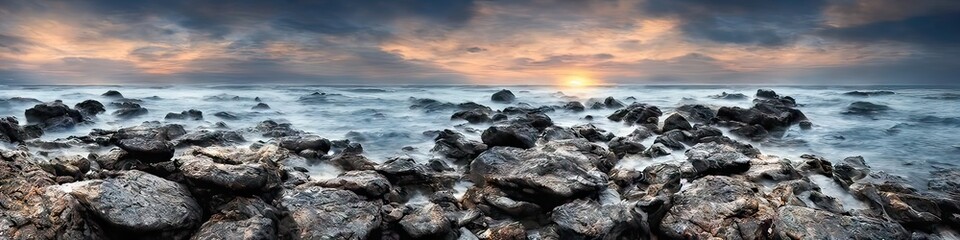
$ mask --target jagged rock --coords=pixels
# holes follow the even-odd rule
[[[178,147],[195,146],[201,147],[220,146],[228,146],[246,141],[241,134],[234,131],[217,130],[213,131],[204,129],[188,133],[180,137],[173,142],[174,145]]]
[[[565,104],[564,104],[562,108],[567,110],[577,112],[581,112],[585,110],[585,107],[581,102],[577,101],[572,101]]]
[[[372,235],[374,230],[379,227],[381,219],[379,203],[366,201],[351,191],[326,188],[315,186],[306,186],[283,190],[280,196],[276,200],[275,204],[281,211],[286,213],[278,228],[281,239],[366,239]]]
[[[797,171],[788,159],[782,159],[771,157],[767,158],[755,158],[750,160],[749,166],[749,170],[746,171],[744,175],[749,179],[756,182],[765,181],[781,181],[798,179],[802,177],[799,171]]]
[[[865,177],[870,173],[869,168],[862,157],[858,156],[854,157],[849,157],[842,160],[844,161],[833,166],[833,178],[840,184],[845,187],[847,187],[854,183],[854,181],[859,180]]]
[[[130,102],[123,102],[121,103],[113,103],[118,108],[111,114],[117,117],[127,119],[147,114],[149,112],[147,109],[136,103]]]
[[[689,105],[684,105],[677,108],[676,111],[688,120],[692,122],[706,123],[716,116],[716,112],[710,108],[706,106],[698,104],[687,104]]]
[[[873,209],[881,210],[884,215],[906,227],[911,228],[923,229],[929,231],[933,229],[933,225],[941,222],[950,221],[950,217],[960,213],[960,201],[950,198],[921,193],[908,184],[904,178],[886,173],[881,171],[868,174],[865,178],[857,181],[848,188],[856,196],[861,199],[867,200]]]
[[[84,122],[83,116],[79,111],[72,109],[59,100],[52,102],[38,104],[29,109],[25,110],[25,115],[27,122],[37,124],[44,129],[64,129],[71,128],[77,124]]]
[[[15,117],[6,117],[4,118],[0,118],[0,142],[5,142],[14,143],[23,142],[30,139],[38,138],[43,134],[43,130],[39,128],[36,128],[32,130],[27,128],[21,127],[19,123]]]
[[[94,116],[98,114],[106,112],[105,106],[98,101],[94,100],[85,100],[85,101],[78,103],[73,108],[77,110],[83,115],[90,116]]]
[[[258,103],[250,109],[254,110],[268,110],[272,108],[267,104],[265,103],[260,102],[262,103]]]
[[[491,112],[489,110],[479,109],[469,109],[467,110],[461,110],[454,113],[451,117],[452,121],[458,119],[469,121],[467,122],[474,124],[486,123],[492,121],[491,117],[489,116]]]
[[[505,146],[523,148],[530,148],[535,146],[539,133],[534,127],[520,124],[512,124],[510,125],[504,125],[492,126],[485,130],[481,135],[482,142],[490,147],[497,146]]]
[[[793,206],[785,206],[779,210],[773,224],[772,237],[779,239],[908,239],[909,234],[904,228],[897,224],[865,217],[851,217],[805,207]]]
[[[693,128],[687,120],[680,114],[672,114],[665,119],[661,132],[666,132],[677,129],[680,130],[692,130]]]
[[[545,129],[541,134],[538,139],[538,143],[543,143],[558,140],[581,138],[581,137],[576,131],[571,128],[564,127],[558,126],[552,126]]]
[[[657,124],[662,113],[658,107],[640,103],[634,103],[624,108],[620,109],[608,116],[608,119],[619,122],[622,121],[629,124]]]
[[[519,219],[533,217],[541,213],[542,209],[539,205],[533,203],[521,201],[517,201],[505,196],[491,195],[485,195],[484,198],[485,202],[508,215]]]
[[[175,150],[173,145],[166,141],[148,138],[128,138],[126,139],[120,139],[114,142],[116,145],[128,153],[127,157],[136,159],[147,162],[160,162],[169,161],[174,155]]]
[[[831,162],[822,157],[814,155],[808,154],[804,154],[800,156],[804,161],[800,164],[798,168],[800,171],[817,173],[826,176],[833,176],[833,166]]]
[[[195,240],[206,239],[228,239],[232,240],[251,239],[260,239],[265,240],[276,239],[277,213],[277,209],[258,198],[237,197],[223,206],[218,208],[217,212],[212,215],[207,222],[203,223],[200,228],[191,238]]]
[[[750,169],[750,158],[738,151],[735,147],[714,142],[697,144],[686,152],[687,160],[684,164],[684,175],[690,177],[697,177],[707,175],[726,175],[742,173]]]
[[[446,157],[457,160],[464,160],[473,159],[482,152],[487,149],[487,145],[477,141],[465,139],[467,138],[459,133],[453,130],[446,129],[441,131],[435,139],[435,146],[430,150],[433,152],[438,153]]]
[[[739,142],[725,136],[713,136],[709,137],[705,137],[698,140],[701,143],[707,143],[714,142],[720,144],[729,146],[735,148],[739,152],[749,157],[758,157],[760,154],[759,150],[753,147],[752,145]]]
[[[592,200],[586,200],[580,199],[569,203],[564,204],[555,208],[551,215],[551,220],[557,224],[560,235],[568,238],[587,239],[600,239],[608,236],[611,237],[627,239],[639,239],[641,235],[637,228],[635,219],[628,209],[624,209],[618,205],[602,205]]]
[[[511,222],[507,223],[504,223],[491,226],[485,233],[479,237],[484,237],[484,239],[498,240],[522,240],[527,239],[527,234],[525,229],[523,225],[519,222]]]
[[[128,238],[146,237],[169,238],[184,238],[190,235],[190,230],[197,226],[202,216],[200,207],[186,188],[181,185],[141,171],[133,170],[121,173],[118,177],[99,180],[93,180],[71,183],[62,187],[92,211],[89,212],[105,222],[105,232],[112,235]]]
[[[730,132],[736,135],[751,139],[751,140],[758,141],[763,139],[767,137],[770,133],[762,125],[756,124],[752,125],[744,124],[743,125],[732,128]]]
[[[169,113],[163,118],[168,119],[191,120],[203,120],[203,116],[202,112],[198,110],[190,109],[191,110],[180,112],[182,113]]]
[[[381,173],[393,182],[399,185],[429,185],[433,186],[442,185],[451,185],[454,179],[445,179],[434,171],[426,166],[418,163],[412,158],[408,156],[392,157],[376,168],[377,172]]]
[[[375,171],[365,170],[367,171],[349,171],[341,174],[336,178],[320,181],[316,184],[319,186],[331,188],[336,188],[353,191],[355,193],[371,197],[377,197],[381,196],[389,191],[391,186],[387,178]]]
[[[499,102],[508,103],[513,102],[516,98],[514,94],[509,90],[504,89],[494,93],[491,97],[491,101],[495,102]]]
[[[417,239],[424,238],[444,238],[451,230],[451,226],[449,221],[445,215],[443,210],[439,205],[432,203],[427,203],[427,204],[416,209],[402,218],[399,223],[402,228],[409,236]]]
[[[280,186],[280,177],[279,168],[275,163],[268,161],[244,161],[245,159],[234,157],[238,154],[231,148],[212,148],[208,149],[194,149],[176,159],[179,170],[188,181],[195,186],[212,188],[225,191],[251,193],[266,192]]]
[[[931,172],[931,176],[927,187],[931,190],[953,195],[955,197],[960,196],[960,169],[952,168],[954,169],[944,169],[938,170]]]
[[[759,103],[748,109],[744,109],[739,107],[721,107],[717,113],[717,118],[724,121],[734,121],[750,125],[761,125],[765,129],[769,131],[779,131],[799,122],[806,119],[805,115],[801,111],[791,107],[781,105],[766,103]]]
[[[377,164],[362,155],[363,150],[361,145],[358,143],[350,143],[347,147],[331,157],[329,162],[345,171],[364,170],[374,170]]]
[[[686,148],[683,142],[689,142],[692,140],[692,136],[689,135],[689,133],[681,130],[673,130],[664,133],[656,138],[654,142],[656,144],[658,143],[675,150],[681,150]]]
[[[712,238],[735,239],[766,239],[768,231],[775,215],[774,209],[757,192],[758,186],[744,180],[725,176],[708,176],[695,180],[675,195],[673,205],[662,219],[660,229],[666,237],[677,239],[707,239]]]
[[[616,154],[618,158],[622,158],[628,154],[638,154],[642,152],[647,148],[641,143],[644,140],[637,135],[631,134],[626,136],[616,137],[609,141],[607,144],[610,150]]]
[[[668,147],[666,146],[661,143],[655,143],[649,148],[648,148],[642,152],[643,155],[649,157],[654,158],[662,156],[670,155],[673,151]]]
[[[766,197],[774,207],[793,206],[798,206],[815,208],[839,214],[846,213],[838,199],[826,195],[821,192],[819,187],[807,178],[793,180],[783,181],[776,184]]]
[[[576,125],[571,128],[576,133],[589,141],[594,142],[605,142],[609,141],[615,137],[613,134],[606,131],[597,127],[592,124],[579,124],[581,125]]]
[[[770,89],[758,89],[756,95],[756,97],[760,98],[777,99],[781,97],[774,91]]]

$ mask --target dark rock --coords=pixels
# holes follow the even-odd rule
[[[680,114],[672,114],[665,119],[661,132],[667,132],[675,129],[684,130],[692,130],[691,124]]]
[[[504,114],[501,113],[497,113],[492,116],[491,115],[491,120],[494,121],[504,121],[508,119],[508,116]]]
[[[497,146],[505,146],[523,148],[530,148],[535,146],[539,133],[534,127],[521,124],[513,124],[504,126],[502,125],[496,126],[492,126],[485,130],[481,135],[482,142],[490,147]]]
[[[748,138],[755,141],[759,141],[767,137],[769,133],[766,128],[759,124],[749,125],[745,124],[740,126],[732,128],[730,132],[736,135],[743,137]]]
[[[606,108],[616,109],[617,108],[621,108],[625,106],[625,104],[616,99],[612,97],[608,97],[604,99],[603,103]]]
[[[98,101],[94,100],[86,100],[79,103],[74,106],[75,109],[79,111],[83,115],[90,116],[94,116],[98,114],[106,112],[104,105]]]
[[[646,149],[641,143],[644,139],[635,135],[631,134],[629,135],[620,137],[616,137],[609,141],[607,144],[610,150],[616,154],[618,158],[622,158],[628,154],[638,154],[642,152]]]
[[[71,128],[77,124],[84,122],[82,114],[78,111],[70,108],[61,101],[58,100],[54,102],[38,104],[29,109],[25,110],[25,115],[27,122],[37,124],[44,129],[64,129]]]
[[[239,197],[218,208],[214,214],[209,218],[191,238],[195,240],[206,239],[276,239],[277,215],[277,210],[272,206],[258,198],[252,197]]]
[[[182,113],[168,113],[165,117],[165,119],[170,119],[191,120],[203,120],[203,116],[201,111],[192,109],[189,109],[191,110],[180,112]]]
[[[451,119],[459,119],[468,121],[470,123],[475,124],[484,123],[492,121],[489,115],[491,112],[479,109],[471,109],[469,110],[462,110],[454,113],[451,117]]]
[[[488,239],[495,240],[522,240],[527,239],[527,234],[525,229],[522,223],[518,222],[509,222],[490,226],[489,231],[489,235]]]
[[[890,91],[850,91],[852,92],[847,92],[842,95],[846,95],[849,96],[866,97],[870,97],[888,95],[893,95],[897,93]]]
[[[115,90],[110,90],[100,95],[102,96],[110,98],[124,98],[124,96],[119,92]]]
[[[410,107],[410,109],[421,109],[427,112],[434,112],[438,111],[451,109],[456,108],[455,104],[447,102],[441,102],[437,100],[425,98],[415,98],[411,97],[409,100],[413,103]]]
[[[334,155],[329,160],[329,162],[334,165],[345,171],[364,170],[374,170],[377,164],[362,155],[362,146],[358,143],[350,143],[345,149]]]
[[[774,209],[763,199],[758,191],[759,186],[741,179],[722,176],[708,176],[695,180],[675,195],[673,205],[663,218],[659,229],[663,232],[664,236],[673,239],[707,239],[711,238],[734,239],[766,239],[772,221],[776,214]]]
[[[810,208],[795,206],[785,206],[778,211],[773,223],[772,237],[779,239],[907,239],[909,235],[905,229],[897,224],[866,217],[846,216]]]
[[[833,175],[833,166],[831,162],[824,158],[819,156],[808,154],[801,155],[801,159],[803,159],[803,163],[800,164],[798,168],[800,171],[817,173],[829,177]]]
[[[278,123],[272,120],[266,120],[258,124],[254,129],[256,131],[261,132],[263,137],[281,137],[301,135],[303,132],[299,130],[294,129],[291,124],[287,123]]]
[[[73,183],[62,186],[90,210],[89,212],[105,222],[104,226],[107,233],[125,238],[137,238],[141,237],[158,238],[184,238],[190,235],[190,231],[198,225],[202,216],[201,209],[188,190],[179,184],[136,170],[122,172],[118,177],[99,180],[92,180]]]
[[[241,134],[234,131],[217,130],[213,131],[207,130],[204,129],[188,133],[175,140],[174,145],[178,147],[193,146],[205,147],[214,146],[228,146],[246,141]]]
[[[620,122],[622,121],[629,124],[655,124],[659,122],[659,118],[663,113],[655,106],[638,103],[634,103],[626,107],[618,110],[609,116],[608,117],[609,120]]]
[[[842,214],[846,213],[843,207],[837,199],[826,195],[821,192],[819,187],[807,178],[792,180],[779,182],[769,192],[766,197],[772,205],[776,207],[791,206],[800,206],[820,209],[835,213]]]
[[[484,200],[492,206],[502,211],[508,215],[518,219],[528,218],[533,217],[541,213],[542,209],[539,205],[533,203],[521,201],[517,201],[504,196],[494,195],[485,195]],[[491,213],[486,215],[492,215]]]
[[[573,101],[566,103],[563,107],[563,109],[570,110],[568,111],[580,112],[585,110],[585,107],[581,102],[577,101]]]
[[[128,153],[128,157],[147,162],[160,162],[169,161],[174,155],[175,150],[173,145],[166,141],[148,138],[129,138],[125,139],[120,139],[115,142],[116,145]]]
[[[660,143],[656,143],[652,145],[651,146],[651,147],[647,149],[642,152],[643,155],[652,158],[654,158],[662,156],[670,155],[672,151],[670,148]]]
[[[206,188],[210,188],[230,192],[254,193],[265,192],[275,189],[280,185],[280,178],[279,167],[273,161],[264,161],[256,159],[236,157],[240,153],[233,151],[233,148],[207,148],[191,150],[176,159],[177,165],[180,172],[192,185]]]
[[[19,123],[15,117],[6,117],[4,118],[0,118],[0,142],[5,142],[14,143],[23,142],[30,139],[38,138],[43,134],[43,130],[39,128],[32,130],[19,126]]]
[[[691,177],[696,177],[708,175],[726,175],[742,173],[750,169],[750,158],[737,150],[734,146],[712,142],[707,143],[701,143],[694,146],[690,149],[686,151],[687,161],[684,165],[685,171],[685,175]]]
[[[469,160],[474,158],[482,152],[487,149],[487,145],[477,141],[465,139],[466,137],[455,131],[447,129],[441,131],[435,139],[435,146],[430,150],[433,152],[438,153],[448,158],[459,160]]]
[[[863,101],[859,101],[850,104],[844,114],[859,115],[872,115],[881,113],[890,110],[891,108],[885,105],[876,104],[868,102]]]
[[[279,139],[279,146],[290,150],[294,152],[300,152],[304,150],[314,150],[321,154],[325,154],[331,150],[332,144],[330,140],[314,135],[304,135],[300,136],[291,136],[283,137]]]
[[[231,113],[225,112],[218,112],[213,115],[222,119],[229,120],[238,120],[239,118],[239,117]]]
[[[951,169],[944,169],[938,170],[931,172],[930,179],[928,183],[928,188],[933,191],[936,191],[952,195],[952,196],[956,197],[960,196],[960,169],[955,168]]]
[[[731,93],[723,92],[719,95],[712,95],[709,97],[718,99],[735,100],[741,100],[749,98],[747,95],[739,93]]]
[[[609,141],[615,137],[612,133],[610,133],[605,130],[598,128],[592,124],[580,124],[572,127],[572,130],[582,137],[592,142],[605,142]]]
[[[735,148],[737,152],[739,152],[749,157],[757,157],[760,155],[760,151],[749,144],[742,143],[729,138],[725,136],[712,136],[710,137],[705,137],[698,140],[699,143],[707,143],[714,142],[720,144],[729,146]]]
[[[758,89],[756,95],[756,97],[760,98],[775,99],[779,99],[780,97],[776,92],[770,89]]]
[[[426,205],[417,208],[402,218],[399,223],[403,230],[411,237],[416,239],[429,238],[439,239],[445,237],[451,230],[451,226],[449,221],[445,215],[443,210],[438,204],[428,203]]]
[[[799,123],[800,128],[804,130],[808,130],[812,128],[813,126],[812,122],[811,122],[808,120],[801,120]]]
[[[655,144],[658,143],[668,147],[675,150],[681,150],[686,148],[683,142],[690,142],[692,139],[688,132],[683,131],[679,130],[671,130],[673,131],[666,132],[656,138],[654,142]]]
[[[855,182],[854,181],[862,179],[870,173],[869,167],[865,163],[862,157],[856,156],[858,157],[849,157],[842,160],[844,161],[833,166],[833,172],[832,170],[834,180],[846,188]]]
[[[136,103],[128,102],[121,103],[113,103],[118,109],[111,114],[120,118],[132,118],[143,115],[147,114],[149,111],[145,108]]]
[[[430,168],[416,162],[413,158],[406,156],[392,157],[376,168],[377,171],[387,177],[392,182],[402,186],[411,185],[421,185],[433,187],[453,185],[453,179],[448,179],[437,173]]]
[[[557,224],[561,236],[579,239],[602,239],[609,236],[614,236],[625,239],[639,239],[641,235],[635,223],[636,220],[629,210],[623,208],[618,205],[603,206],[592,200],[583,200],[581,199],[556,207],[551,214],[551,220]]]
[[[362,195],[375,198],[381,196],[389,191],[391,186],[387,178],[375,171],[366,170],[368,171],[349,171],[341,174],[336,178],[320,181],[316,184],[323,187],[344,189],[345,190],[349,190]]]
[[[265,103],[259,103],[257,104],[250,109],[254,110],[267,110],[271,109],[270,106]]]
[[[374,230],[379,227],[381,219],[379,204],[366,201],[351,191],[326,188],[315,186],[308,186],[282,190],[281,196],[276,199],[275,204],[281,211],[286,213],[279,227],[280,239],[366,239],[374,234]]]
[[[508,103],[513,102],[516,98],[514,94],[509,90],[504,89],[494,93],[491,97],[491,101],[498,102]]]
[[[571,128],[556,126],[552,126],[545,129],[541,134],[538,141],[543,143],[551,141],[580,138],[582,137],[576,131]]]
[[[801,173],[795,169],[792,163],[787,159],[781,159],[773,157],[768,157],[764,158],[758,158],[750,160],[749,170],[744,175],[749,179],[756,182],[769,181],[775,181],[775,182],[798,179],[802,177]]]
[[[780,131],[787,128],[792,125],[806,119],[806,117],[801,111],[791,107],[782,105],[766,103],[759,103],[748,109],[736,107],[721,107],[717,113],[717,118],[724,121],[734,121],[750,125],[761,125],[765,129],[769,131]]]
[[[687,119],[693,122],[706,123],[716,116],[716,113],[717,112],[706,106],[697,104],[687,104],[689,105],[684,105],[677,108],[676,111]]]

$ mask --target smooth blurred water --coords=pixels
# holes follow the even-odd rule
[[[410,109],[409,97],[428,98],[454,103],[472,101],[498,109],[519,104],[540,105],[561,105],[570,100],[585,102],[588,98],[612,96],[628,104],[634,101],[626,98],[635,97],[635,101],[659,106],[667,115],[680,105],[697,103],[712,106],[752,106],[751,100],[721,100],[707,97],[723,92],[753,95],[758,88],[771,88],[781,95],[792,96],[801,104],[800,108],[814,124],[813,130],[790,129],[781,139],[768,142],[754,142],[763,153],[794,159],[805,153],[817,154],[836,162],[845,157],[860,155],[874,168],[906,177],[919,187],[925,187],[927,173],[937,168],[957,167],[960,163],[960,93],[956,88],[923,87],[739,86],[598,86],[573,89],[555,86],[283,86],[259,85],[255,86],[174,86],[154,87],[132,86],[8,86],[0,91],[0,100],[15,97],[35,98],[44,101],[62,100],[70,106],[86,99],[98,100],[105,104],[109,112],[101,115],[95,124],[82,125],[68,131],[50,132],[44,135],[45,140],[89,133],[93,128],[114,129],[137,125],[144,121],[163,121],[166,113],[197,109],[204,113],[205,121],[166,121],[185,125],[187,129],[208,128],[220,120],[235,129],[255,126],[258,122],[269,119],[292,123],[294,127],[331,139],[351,139],[362,143],[369,158],[381,162],[390,156],[403,153],[401,147],[414,146],[421,154],[427,154],[434,141],[422,132],[449,128],[456,129],[475,139],[487,125],[476,125],[449,119],[454,110],[427,113],[418,109]],[[630,133],[633,127],[609,121],[605,117],[616,110],[610,108],[576,113],[559,110],[548,114],[558,125],[567,126],[590,122],[582,118],[587,115],[597,116],[591,123],[619,135]],[[150,114],[128,120],[118,119],[108,114],[115,109],[108,104],[113,100],[99,96],[108,90],[118,90],[127,98],[142,99]],[[893,110],[869,117],[841,114],[854,101],[867,101],[890,106]],[[517,96],[517,103],[507,104],[490,102],[490,94],[504,88],[512,90]],[[654,160],[634,157],[624,160],[623,165],[644,166],[654,162],[683,160],[679,153]],[[868,97],[847,96],[842,93],[855,90],[894,90],[895,95]],[[24,122],[24,110],[31,106],[13,104],[0,108],[0,116],[15,116]],[[241,120],[223,120],[212,115],[221,110],[239,115]],[[253,110],[255,96],[270,105],[272,110]],[[248,134],[247,139],[253,141],[264,138]],[[309,97],[314,92],[327,93],[322,97]]]

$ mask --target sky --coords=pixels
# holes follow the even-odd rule
[[[952,0],[571,0],[337,0],[304,1],[94,0],[84,1],[0,0],[0,84],[169,84],[192,83],[269,84],[643,84],[960,84],[960,1]]]

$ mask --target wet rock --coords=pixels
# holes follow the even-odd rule
[[[791,162],[787,159],[783,159],[772,157],[766,158],[755,158],[750,160],[749,170],[744,174],[749,179],[756,182],[765,181],[781,181],[798,179],[802,177],[799,171],[795,169]]]
[[[325,154],[331,150],[332,144],[330,140],[314,135],[304,135],[300,136],[291,136],[283,137],[279,139],[279,146],[290,150],[294,152],[300,152],[306,150],[314,150],[321,154]]]
[[[744,180],[731,177],[719,176],[707,176],[696,180],[675,195],[673,205],[665,215],[659,228],[666,237],[676,239],[707,239],[711,238],[734,239],[766,239],[767,233],[775,215],[774,209],[757,193],[758,186]]]
[[[116,146],[122,149],[128,153],[127,157],[137,159],[142,161],[155,163],[156,162],[160,162],[169,161],[174,155],[175,150],[173,145],[166,141],[148,138],[129,138],[125,139],[120,139],[115,141]]]
[[[368,171],[350,171],[341,174],[335,178],[317,182],[318,186],[348,190],[349,190],[362,195],[376,198],[388,192],[391,186],[387,178],[375,171],[366,170]]]
[[[582,138],[576,131],[571,128],[558,126],[552,126],[547,128],[543,131],[539,137],[538,143],[542,143],[559,140]]]
[[[567,199],[592,193],[606,186],[606,176],[603,172],[609,171],[616,162],[616,156],[602,147],[590,143],[582,139],[553,141],[537,148],[525,150],[511,147],[494,147],[484,152],[471,162],[469,175],[476,182],[481,182],[495,186],[507,193],[510,198],[534,203],[548,207],[562,204]]]
[[[603,129],[598,128],[592,124],[579,124],[581,125],[576,125],[570,128],[580,136],[592,142],[605,142],[610,140],[615,137],[612,133],[610,133]]]
[[[774,91],[770,89],[758,89],[756,95],[756,97],[760,98],[777,99],[781,97]]]
[[[737,152],[739,152],[749,157],[757,157],[760,155],[760,151],[751,145],[737,141],[725,136],[713,136],[709,137],[705,137],[698,140],[701,143],[707,143],[714,142],[720,144],[729,146],[735,148]]]
[[[833,175],[833,167],[832,163],[828,160],[822,157],[816,155],[808,154],[804,154],[799,157],[803,160],[802,161],[797,168],[801,171],[806,172],[812,172],[820,174],[828,177]]]
[[[190,109],[191,110],[180,112],[182,113],[169,113],[163,118],[168,119],[191,120],[203,120],[203,116],[202,112],[198,110]]]
[[[652,146],[641,153],[645,156],[652,158],[669,155],[672,153],[672,149],[666,146],[661,143],[656,143],[652,145],[650,145]]]
[[[271,107],[265,103],[258,103],[250,109],[255,110],[267,110],[271,109]]]
[[[812,129],[813,125],[809,120],[801,120],[799,123],[800,128],[804,130],[807,130]]]
[[[819,209],[839,214],[845,214],[846,212],[838,199],[823,194],[818,186],[806,178],[784,181],[776,184],[766,197],[774,207],[793,206],[799,206]]]
[[[467,139],[465,136],[453,130],[446,129],[441,131],[435,139],[435,146],[430,150],[433,152],[438,153],[448,158],[459,160],[466,160],[473,159],[482,152],[487,149],[487,145],[481,142]]]
[[[736,135],[743,137],[748,138],[755,141],[759,141],[766,138],[770,134],[763,126],[758,124],[750,125],[745,124],[743,125],[731,128],[730,132]]]
[[[833,166],[832,177],[840,184],[845,187],[847,187],[854,183],[854,181],[862,179],[869,174],[869,167],[865,163],[863,158],[859,156],[854,157],[849,157],[842,160],[844,161]]]
[[[89,209],[91,214],[95,215],[106,223],[104,227],[108,234],[130,238],[146,237],[155,238],[184,238],[190,234],[190,230],[197,226],[201,218],[201,209],[188,190],[181,185],[141,171],[131,170],[122,173],[115,178],[85,181],[68,184],[63,186],[66,191],[75,197]]]
[[[858,101],[850,104],[844,114],[859,115],[872,115],[882,113],[892,109],[885,105],[877,104],[869,102],[862,101]]]
[[[299,130],[294,129],[291,124],[287,123],[278,123],[272,120],[266,120],[259,123],[254,129],[256,131],[262,133],[262,136],[267,137],[281,137],[301,135],[303,132]]]
[[[241,119],[237,116],[231,113],[227,112],[218,112],[213,115],[215,116],[222,119],[229,120],[238,120]]]
[[[960,169],[952,168],[954,169],[944,169],[938,170],[931,172],[930,179],[928,183],[928,189],[952,195],[952,196],[956,197],[960,196]]]
[[[485,233],[480,235],[485,239],[498,240],[520,240],[527,239],[527,234],[525,229],[521,222],[510,222],[508,223],[503,223],[491,226]]]
[[[443,210],[438,204],[428,203],[427,204],[416,209],[402,218],[399,223],[402,228],[409,236],[417,239],[424,238],[444,238],[451,230],[451,226],[449,221],[445,215]]]
[[[106,112],[104,105],[98,101],[94,100],[85,100],[85,101],[78,103],[73,107],[77,110],[83,115],[88,116],[94,116],[98,114]]]
[[[178,147],[195,146],[201,147],[220,146],[229,146],[246,141],[240,133],[234,131],[218,130],[212,131],[204,129],[188,133],[180,137],[173,142],[174,145]]]
[[[492,126],[486,129],[481,135],[482,142],[488,146],[505,146],[523,148],[530,148],[535,146],[539,133],[536,128],[528,125],[520,124],[512,124],[510,125],[502,125]]]
[[[237,197],[225,205],[218,208],[216,212],[209,218],[191,238],[195,240],[206,239],[234,239],[238,240],[245,239],[276,239],[277,213],[277,209],[258,198]]]
[[[456,106],[455,104],[447,102],[442,102],[437,100],[425,98],[416,98],[412,97],[408,100],[412,102],[410,109],[420,109],[426,112],[433,112],[455,108]]]
[[[475,124],[484,123],[492,121],[489,115],[491,112],[480,109],[471,109],[469,110],[462,110],[454,113],[451,117],[452,120],[460,119],[461,120],[465,120],[470,123]]]
[[[676,111],[686,119],[692,122],[706,123],[716,116],[716,113],[717,112],[706,106],[698,104],[687,104],[689,105],[684,105],[677,108]]]
[[[631,124],[655,124],[659,122],[659,118],[663,113],[655,106],[639,103],[634,103],[624,108],[620,109],[608,116],[609,120]]]
[[[730,100],[741,100],[750,98],[746,95],[741,93],[732,93],[722,92],[721,94],[717,95],[711,95],[710,97],[712,98]]]
[[[504,89],[494,93],[491,97],[491,101],[496,102],[508,103],[513,102],[516,98],[516,96],[509,90]]]
[[[118,108],[111,114],[117,117],[122,118],[128,119],[147,114],[149,112],[147,109],[136,103],[130,102],[123,102],[121,103],[114,103],[114,106]]]
[[[843,95],[861,97],[872,97],[876,96],[893,95],[897,93],[890,91],[886,91],[880,90],[882,91],[852,91],[844,93]]]
[[[534,217],[542,212],[542,208],[538,205],[533,203],[521,201],[517,201],[504,196],[490,194],[484,196],[485,202],[508,215],[518,219],[529,218]],[[494,214],[486,214],[490,216]]]
[[[905,227],[931,231],[934,225],[943,221],[960,212],[960,203],[955,199],[921,193],[908,184],[904,178],[882,172],[871,172],[867,177],[857,181],[848,188],[857,197],[868,201],[872,209],[876,209],[891,219],[898,222]]]
[[[576,112],[581,112],[585,110],[585,107],[581,102],[577,101],[572,101],[563,105],[563,109]]]
[[[907,231],[897,224],[866,217],[846,216],[810,208],[795,206],[785,206],[779,210],[773,223],[772,234],[776,239],[907,239],[909,235]]]
[[[4,118],[0,118],[0,142],[5,142],[14,143],[23,142],[27,140],[36,138],[40,137],[43,133],[42,129],[37,128],[33,130],[28,129],[20,126],[19,123],[15,117],[6,117]]]
[[[390,181],[399,185],[416,185],[439,186],[447,186],[452,185],[454,179],[448,179],[439,174],[428,167],[418,163],[412,158],[408,156],[397,156],[392,157],[376,168],[377,171],[387,177]]]
[[[307,186],[284,190],[274,203],[280,210],[286,213],[282,220],[278,229],[281,239],[366,239],[372,235],[374,230],[379,227],[381,219],[379,204],[366,201],[351,191],[326,188],[315,186]]]
[[[765,129],[769,131],[780,131],[787,128],[792,125],[806,119],[806,117],[801,111],[791,107],[778,104],[764,103],[759,103],[748,109],[744,109],[739,107],[721,107],[718,111],[716,117],[723,121],[734,121],[750,125],[761,125]]]
[[[629,154],[638,154],[644,151],[647,148],[641,143],[643,139],[635,135],[631,135],[616,137],[609,141],[607,144],[610,150],[618,156],[618,158],[622,158]]]
[[[27,122],[39,125],[44,129],[64,129],[71,128],[77,124],[84,122],[82,114],[78,111],[70,108],[61,101],[59,100],[53,102],[38,104],[29,109],[25,110],[25,115]]]
[[[328,161],[334,165],[345,171],[364,170],[374,170],[377,164],[362,155],[363,150],[361,145],[358,143],[350,143],[347,147],[331,157]]]
[[[583,200],[581,199],[556,207],[551,214],[551,220],[557,224],[560,235],[573,239],[601,239],[608,236],[626,239],[635,239],[640,238],[640,233],[637,228],[634,216],[627,210],[616,205],[602,206],[594,200]]]
[[[179,171],[192,185],[206,188],[210,188],[230,192],[254,193],[267,192],[280,186],[280,178],[279,167],[271,161],[250,161],[246,159],[235,157],[237,153],[231,148],[210,148],[208,149],[194,149],[176,159]]]
[[[682,130],[692,130],[692,127],[688,121],[680,114],[672,114],[665,119],[661,132],[667,132],[675,129]]]
[[[693,137],[688,135],[690,133],[679,130],[671,130],[673,131],[666,132],[656,138],[654,142],[656,144],[658,143],[675,150],[681,150],[686,148],[686,145],[684,145],[684,142],[689,142]]]
[[[694,146],[685,153],[687,157],[687,161],[684,165],[685,170],[684,172],[686,176],[693,177],[708,175],[726,175],[742,173],[750,169],[750,158],[738,151],[735,147],[714,142],[708,143],[701,143]]]
[[[115,90],[108,90],[108,91],[102,94],[101,95],[101,96],[111,98],[124,98],[124,96],[119,92]]]

